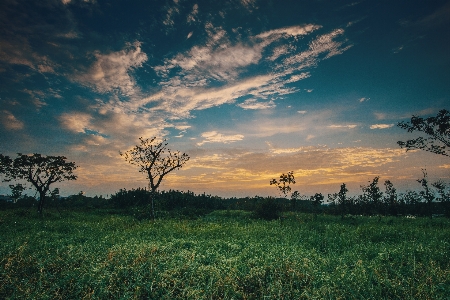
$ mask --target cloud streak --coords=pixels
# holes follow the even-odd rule
[[[244,136],[240,134],[232,135],[226,135],[219,133],[216,131],[212,131],[208,132],[204,132],[201,136],[205,139],[201,142],[197,143],[198,146],[201,146],[207,143],[224,143],[226,144],[235,142],[240,141],[244,139]]]
[[[129,74],[132,69],[140,67],[147,59],[147,55],[141,51],[140,42],[136,42],[128,45],[124,50],[107,54],[101,54],[99,51],[94,54],[96,60],[86,73],[80,74],[74,77],[74,80],[84,85],[91,87],[99,93],[105,93],[117,91],[126,96],[131,96],[135,94],[137,89],[135,80]]]

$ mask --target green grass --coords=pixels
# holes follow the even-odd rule
[[[87,213],[77,212],[49,213],[43,220],[32,212],[11,210],[0,212],[0,299],[225,299],[450,299],[450,220],[441,218],[437,219],[375,218],[358,217],[341,220],[340,217],[299,214],[287,214],[283,221],[265,221],[252,219],[248,213],[239,211],[217,211],[196,220],[165,219],[154,221],[139,221],[130,216],[101,212]]]

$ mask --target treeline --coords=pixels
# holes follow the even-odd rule
[[[54,194],[46,199],[48,207],[59,209],[96,209],[105,208],[121,210],[134,214],[137,218],[147,218],[150,214],[150,200],[152,196],[155,204],[156,217],[173,216],[180,216],[188,218],[195,218],[215,210],[242,210],[254,212],[255,217],[271,220],[280,217],[281,213],[286,211],[303,212],[317,214],[329,214],[345,216],[352,215],[377,216],[425,216],[442,215],[450,218],[450,192],[446,185],[440,181],[430,184],[425,175],[423,180],[418,180],[422,187],[422,191],[408,191],[404,193],[398,193],[392,183],[388,179],[384,183],[384,189],[379,186],[379,177],[375,177],[369,184],[361,187],[362,194],[355,196],[349,196],[346,184],[342,184],[338,192],[325,196],[320,193],[310,196],[302,195],[297,192],[293,192],[290,197],[279,198],[267,197],[224,198],[205,194],[196,194],[190,191],[185,192],[176,190],[162,191],[153,193],[146,189],[141,188],[128,190],[122,188],[108,199],[101,196],[88,197],[81,193],[64,198]],[[24,196],[15,202],[0,201],[3,208],[12,207],[31,207],[37,205],[37,200],[32,197]]]

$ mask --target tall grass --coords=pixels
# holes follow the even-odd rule
[[[364,218],[342,219],[331,216],[315,216],[304,214],[288,214],[283,220],[265,221],[253,219],[248,213],[240,211],[216,211],[196,220],[183,220],[169,219],[152,221],[138,221],[130,216],[102,213],[52,212],[42,219],[25,211],[0,211],[0,228],[2,242],[0,246],[0,299],[59,299],[265,299],[444,299],[450,295],[450,221],[446,219]]]

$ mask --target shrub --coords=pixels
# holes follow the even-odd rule
[[[262,200],[261,202],[257,203],[254,213],[255,217],[267,220],[271,220],[278,219],[282,210],[282,208],[281,204],[277,202],[278,201],[274,198],[270,198],[270,197]]]

